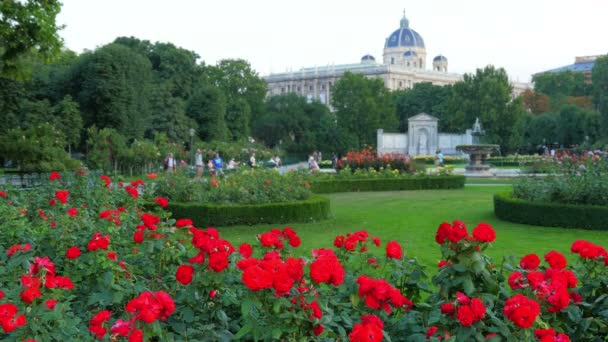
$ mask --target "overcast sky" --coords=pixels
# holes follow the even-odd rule
[[[573,63],[574,57],[608,53],[608,0],[424,0],[408,1],[386,0],[309,0],[303,1],[279,0],[64,0],[58,22],[67,26],[60,33],[68,48],[79,53],[86,49],[91,50],[110,42],[119,36],[131,36],[152,41],[170,42],[199,54],[205,63],[214,64],[223,58],[242,58],[247,60],[260,75],[308,67],[358,62],[364,54],[372,54],[380,62],[385,39],[398,27],[404,8],[411,27],[423,37],[427,51],[427,65],[429,69],[434,55],[443,54],[449,59],[449,72],[465,73],[490,64],[505,68],[513,80],[528,81],[533,73]]]

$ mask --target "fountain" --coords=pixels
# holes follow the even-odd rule
[[[489,171],[490,166],[484,163],[490,154],[499,150],[499,145],[491,144],[480,144],[481,136],[485,135],[485,131],[481,130],[481,125],[477,117],[471,133],[473,137],[473,144],[469,145],[457,145],[455,149],[469,155],[469,165],[466,166],[465,170],[467,174],[474,176],[481,176],[492,175]]]

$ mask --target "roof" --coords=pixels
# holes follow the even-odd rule
[[[567,71],[578,72],[590,72],[593,68],[595,61],[584,61],[586,62],[581,62],[556,68],[548,70],[541,72],[542,73],[550,72],[554,73]]]
[[[408,117],[408,122],[411,121],[439,121],[439,119],[433,116],[426,113],[421,113],[409,118]]]

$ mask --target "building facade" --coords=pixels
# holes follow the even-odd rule
[[[294,72],[274,73],[264,77],[268,85],[268,96],[293,93],[306,97],[309,101],[316,100],[329,105],[331,101],[331,90],[336,81],[347,72],[362,74],[368,77],[375,77],[383,79],[385,85],[389,90],[410,89],[417,83],[429,82],[436,85],[446,85],[453,84],[462,79],[463,75],[448,72],[448,59],[444,56],[440,55],[433,57],[432,68],[428,69],[426,64],[427,58],[425,44],[421,35],[409,26],[409,22],[404,13],[398,29],[391,33],[385,41],[382,62],[378,62],[374,56],[366,55],[361,58],[359,63],[304,68]],[[514,97],[532,87],[527,83],[512,82]]]
[[[600,57],[607,56],[605,55],[595,55],[593,56],[583,56],[575,57],[575,63],[573,64],[564,66],[541,72],[537,74],[550,73],[555,73],[568,71],[582,73],[585,77],[585,82],[589,84],[592,82],[592,70],[596,60]]]

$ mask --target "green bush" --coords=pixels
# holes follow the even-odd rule
[[[340,179],[315,181],[311,183],[311,188],[313,192],[318,193],[348,192],[365,191],[387,191],[410,190],[441,189],[449,189],[464,188],[465,176],[456,175],[458,176],[415,176],[404,178],[390,178],[368,179]]]
[[[171,202],[166,209],[172,213],[175,218],[191,218],[197,227],[217,226],[225,226],[241,224],[251,225],[258,224],[297,222],[306,222],[320,220],[328,218],[330,214],[330,200],[321,196],[311,196],[309,199],[301,201],[252,205],[218,205],[194,203],[185,203]]]
[[[608,217],[608,206],[575,205],[555,203],[538,203],[516,198],[514,198],[511,191],[503,193],[499,193],[494,196],[494,209],[496,217],[505,221],[535,225],[545,226],[568,227],[598,230],[608,230],[608,224],[605,219]]]

